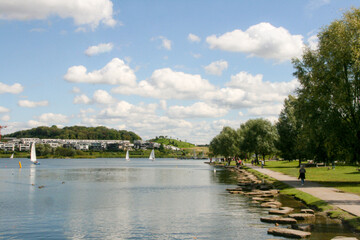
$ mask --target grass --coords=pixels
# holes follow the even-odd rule
[[[342,191],[356,194],[360,195],[360,171],[358,171],[356,166],[336,166],[335,169],[330,168],[326,167],[312,167],[306,168],[306,179],[310,181],[319,182],[325,186],[332,187],[336,188]],[[267,161],[265,167],[272,170],[286,174],[291,176],[298,177],[299,172],[298,163],[297,161],[287,162],[289,161]]]
[[[255,170],[245,167],[246,170],[261,178],[265,179],[271,183],[275,187],[280,190],[280,194],[290,195],[304,203],[308,206],[326,213],[330,218],[336,218],[342,220],[344,224],[348,225],[352,229],[357,232],[360,232],[360,217],[355,217],[346,212],[331,205],[320,199],[296,189],[284,183],[270,177],[262,174]],[[281,169],[289,169],[294,168],[293,163],[289,163],[289,166],[285,165],[281,165]],[[342,172],[348,168],[344,168]],[[288,173],[287,171],[283,173]]]

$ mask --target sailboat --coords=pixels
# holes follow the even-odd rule
[[[10,159],[13,159],[14,157],[14,153],[12,153],[12,156],[11,154]]]
[[[155,159],[155,155],[154,148],[151,152],[150,157],[149,155],[149,160],[150,160],[154,161]]]
[[[125,159],[127,160],[125,161],[130,161],[129,155],[129,151],[127,150]]]
[[[35,143],[32,143],[30,155],[30,160],[33,164],[37,165],[41,165],[40,164],[37,160],[36,154]]]

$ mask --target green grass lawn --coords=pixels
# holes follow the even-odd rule
[[[330,165],[330,169],[327,167],[312,167],[306,168],[306,180],[318,182],[326,186],[338,188],[340,190],[353,193],[360,195],[360,171],[358,171],[356,166],[337,166],[333,170]],[[298,177],[299,171],[298,165],[298,161],[294,161],[290,162],[286,161],[266,161],[266,168],[276,171],[281,172],[288,175]]]

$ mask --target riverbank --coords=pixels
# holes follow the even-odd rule
[[[339,220],[336,221],[329,219],[327,215],[318,209],[303,203],[297,199],[290,195],[286,195],[283,191],[283,189],[288,188],[287,185],[260,173],[255,170],[245,167],[241,169],[232,166],[230,167],[226,167],[226,169],[237,174],[238,187],[231,189],[227,189],[230,194],[240,194],[248,197],[251,204],[260,208],[268,209],[268,214],[260,218],[259,220],[266,223],[275,224],[275,228],[273,225],[269,225],[268,233],[277,236],[296,238],[306,238],[311,236],[311,239],[334,239],[336,237],[345,235],[349,237],[354,237],[355,235],[350,233],[346,234],[340,230],[334,230],[334,224],[330,228],[336,232],[330,233],[324,233],[323,231],[319,237],[319,233],[323,230],[323,224],[330,224],[330,222],[337,222],[337,225],[341,225]],[[339,235],[335,234],[337,231]]]

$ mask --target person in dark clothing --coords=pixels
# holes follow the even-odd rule
[[[304,165],[301,165],[301,167],[299,171],[299,175],[298,179],[302,179],[301,180],[302,187],[304,185],[305,177],[306,169],[305,171]]]

